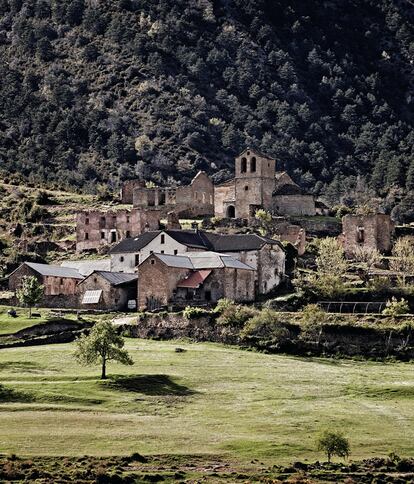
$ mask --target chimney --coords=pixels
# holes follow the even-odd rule
[[[191,225],[192,228],[195,232],[196,233],[200,232],[199,231],[199,226],[198,222],[192,222]]]

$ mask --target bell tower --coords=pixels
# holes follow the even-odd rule
[[[272,204],[272,195],[275,185],[275,170],[276,164],[275,160],[267,157],[256,150],[247,148],[235,159],[235,217],[248,219],[254,216],[255,210],[262,208],[270,211]]]

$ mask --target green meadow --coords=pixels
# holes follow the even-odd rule
[[[99,381],[99,368],[81,367],[73,359],[74,344],[53,345],[0,350],[0,453],[24,455],[67,456],[96,455],[100,456],[125,455],[135,452],[146,454],[216,454],[247,461],[256,458],[266,461],[289,462],[293,460],[317,459],[323,457],[315,451],[315,439],[321,428],[332,427],[340,429],[350,438],[353,458],[387,455],[391,451],[404,455],[414,455],[414,375],[412,363],[381,363],[346,360],[312,359],[262,354],[218,345],[128,339],[126,345],[136,363],[132,366],[109,365],[109,380]],[[175,352],[177,346],[186,352]]]

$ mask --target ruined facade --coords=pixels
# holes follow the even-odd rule
[[[76,249],[78,252],[86,250],[95,250],[101,247],[116,243],[123,239],[137,236],[148,230],[158,230],[160,221],[160,212],[157,210],[144,210],[132,209],[130,210],[108,211],[95,210],[78,212],[76,218]]]
[[[264,155],[255,150],[247,149],[235,159],[235,178],[215,187],[215,216],[220,217],[249,219],[253,218],[257,209],[264,209],[278,215],[315,215],[316,211],[314,197],[303,192],[301,188],[295,183],[286,172],[276,172],[276,161]]]
[[[133,207],[140,209],[159,209],[163,216],[167,215],[169,211],[174,211],[179,217],[184,218],[189,217],[210,216],[214,215],[214,187],[212,182],[206,173],[200,171],[188,186],[168,187],[155,187],[151,188],[145,187],[136,187],[133,191]]]
[[[382,214],[362,215],[357,215],[348,214],[342,218],[343,232],[339,239],[343,245],[346,256],[351,258],[354,253],[356,248],[360,247],[364,247],[372,249],[376,249],[382,253],[387,253],[391,250],[394,225],[389,215]]]

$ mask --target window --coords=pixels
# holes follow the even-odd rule
[[[161,244],[165,244],[165,235],[163,234],[161,234],[160,244],[161,242]]]
[[[89,233],[86,232],[85,235],[85,240],[89,240]]]
[[[178,254],[178,250],[176,248],[174,251],[174,255],[177,255]]]
[[[94,283],[97,283],[98,282],[96,277],[94,277]]]
[[[247,160],[244,156],[241,160],[241,173],[246,173],[247,171]]]
[[[62,277],[60,280],[60,284],[62,287],[64,283],[64,279]]]
[[[164,254],[166,252],[163,250],[161,250],[161,254]]]
[[[126,219],[126,223],[130,223],[130,216],[127,216]]]
[[[105,232],[101,231],[101,239],[105,239]]]
[[[112,217],[112,221],[115,225],[117,221],[117,217],[115,216]]]
[[[103,215],[101,218],[101,223],[105,224],[106,223],[106,219]]]
[[[121,261],[119,262],[124,262],[124,258],[122,255],[119,260]]]
[[[150,265],[155,265],[155,259],[151,259],[150,263],[152,264]]]
[[[363,244],[365,241],[365,231],[364,227],[358,227],[357,232],[357,241],[358,243]]]
[[[115,232],[111,232],[111,242],[113,243],[117,241],[117,233]]]
[[[153,254],[153,251],[150,251],[150,254]]]
[[[256,172],[256,157],[252,157],[251,159],[250,166],[250,171],[252,172]]]
[[[126,238],[130,238],[131,236],[130,231],[126,231]]]
[[[139,254],[136,254],[135,257],[135,266],[139,265],[140,261],[140,257]]]
[[[247,187],[246,185],[244,188],[245,191],[248,191],[249,189],[248,185]]]
[[[86,218],[85,221],[85,225],[89,225],[89,218]]]

